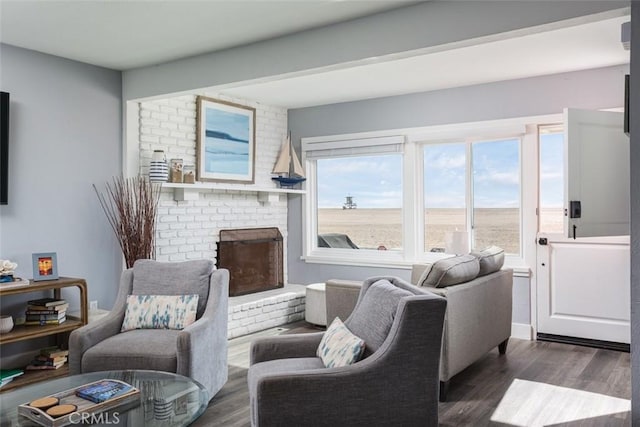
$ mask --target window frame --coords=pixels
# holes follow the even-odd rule
[[[537,233],[541,233],[552,236],[566,236],[565,222],[563,220],[563,231],[560,233],[554,233],[547,231],[541,229],[541,221],[542,217],[540,213],[542,206],[541,200],[542,194],[541,178],[542,174],[541,149],[542,142],[541,139],[542,134],[541,130],[546,128],[547,129],[546,133],[563,133],[563,157],[566,156],[566,142],[564,139],[564,123],[561,121],[553,123],[541,123],[537,125],[537,140],[536,144],[537,150],[538,185],[537,206],[538,212],[536,224],[536,229]],[[564,169],[562,178],[563,184],[563,200],[566,200],[566,172]],[[566,159],[563,158],[564,163]]]
[[[304,204],[306,208],[303,224],[303,259],[308,262],[312,262],[364,266],[375,266],[404,264],[406,257],[405,251],[407,246],[405,240],[406,185],[406,168],[405,137],[400,135],[389,135],[385,133],[376,133],[372,135],[362,134],[357,138],[346,138],[342,139],[333,137],[307,138],[303,139],[302,158],[307,174],[307,191]],[[317,246],[318,215],[317,164],[317,160],[323,159],[385,155],[394,153],[381,148],[377,151],[375,146],[386,147],[390,145],[397,145],[403,147],[394,152],[400,156],[402,175],[402,202],[401,211],[403,216],[402,235],[403,248],[398,251],[382,251],[370,249],[358,249],[322,248]],[[336,150],[342,153],[334,155],[318,155],[310,159],[309,153],[324,150]],[[367,141],[371,141],[374,145],[364,152],[357,152],[358,147],[362,147]],[[356,151],[350,153],[351,148]]]
[[[309,263],[355,266],[388,267],[410,269],[413,263],[433,262],[452,255],[442,253],[424,252],[424,220],[419,211],[424,208],[423,169],[424,160],[422,146],[431,143],[466,142],[469,138],[477,142],[507,139],[519,134],[520,200],[520,256],[506,256],[505,266],[513,268],[516,276],[530,277],[532,268],[535,264],[535,239],[538,221],[537,213],[539,193],[538,189],[539,175],[538,126],[553,123],[562,123],[562,114],[553,114],[515,118],[368,132],[326,136],[302,138],[302,158],[307,173],[306,192],[303,196],[302,241],[302,260]],[[403,137],[402,162],[403,174],[402,178],[403,251],[387,251],[317,248],[317,181],[315,161],[307,158],[306,153],[310,144],[325,142],[349,144],[349,142],[384,137]],[[470,157],[471,144],[467,143],[467,180],[472,181]],[[472,182],[467,182],[466,210],[472,209],[471,189]],[[471,230],[470,218],[467,214],[467,229]]]
[[[519,180],[518,184],[519,194],[518,214],[519,218],[519,231],[518,254],[507,254],[507,256],[520,258],[522,256],[523,248],[522,242],[523,238],[522,222],[523,200],[523,178],[522,169],[523,165],[522,148],[526,129],[522,134],[488,139],[484,138],[479,139],[475,139],[469,142],[469,172],[468,170],[470,185],[470,198],[469,213],[472,233],[470,237],[469,245],[471,250],[478,250],[483,248],[476,248],[473,246],[475,239],[475,208],[474,204],[475,200],[475,193],[473,145],[477,143],[483,143],[518,140],[518,166]]]
[[[473,149],[475,144],[516,140],[518,144],[518,164],[519,180],[518,185],[519,197],[518,212],[519,220],[519,231],[518,254],[507,254],[511,257],[521,257],[522,253],[522,209],[523,201],[522,150],[525,129],[522,134],[516,134],[488,137],[468,137],[464,139],[443,140],[430,140],[417,142],[419,151],[421,168],[418,175],[422,177],[421,183],[424,183],[424,151],[427,146],[439,146],[447,144],[455,144],[464,145],[465,157],[465,224],[466,230],[469,234],[469,239],[468,243],[471,251],[481,249],[479,248],[474,248],[475,232],[475,215],[474,162]],[[424,237],[428,231],[425,222],[421,219],[420,223],[421,227],[419,231],[422,241],[419,246],[423,252],[422,256],[427,257],[431,252],[427,251]],[[422,188],[422,209],[426,211],[426,206],[424,196],[424,188]]]

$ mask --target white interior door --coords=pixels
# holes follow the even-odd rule
[[[623,130],[624,113],[566,109],[564,113],[566,150],[565,161],[566,174],[565,187],[565,205],[567,211],[565,231],[570,238],[581,237],[629,235],[630,204],[629,139]],[[571,202],[579,202],[580,209],[579,218],[572,210]]]
[[[537,332],[547,334],[624,343],[630,343],[630,274],[629,235],[629,141],[623,130],[623,113],[576,110],[565,110],[564,136],[565,192],[565,234],[539,234],[537,253]],[[569,201],[580,201],[580,213],[573,212]]]
[[[537,332],[541,333],[622,343],[630,343],[630,258],[628,237],[582,238],[578,239],[540,235],[539,237],[547,238],[547,245],[538,245],[537,290]]]

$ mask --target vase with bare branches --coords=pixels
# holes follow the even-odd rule
[[[113,181],[106,184],[104,192],[100,192],[97,187],[93,186],[102,207],[121,247],[126,263],[127,268],[131,268],[137,259],[155,259],[155,251],[156,215],[160,192],[160,184],[151,182],[143,176],[129,178],[115,177]]]

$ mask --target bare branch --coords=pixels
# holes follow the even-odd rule
[[[114,178],[113,182],[105,184],[105,191],[101,193],[94,184],[93,186],[100,203],[121,247],[126,262],[127,268],[131,268],[137,259],[155,259],[155,251],[156,218],[161,184],[153,183],[143,177],[126,178]]]

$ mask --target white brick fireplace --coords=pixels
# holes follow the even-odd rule
[[[264,105],[251,101],[223,96],[213,93],[201,93],[205,96],[256,108],[255,185],[229,185],[227,189],[197,189],[195,200],[175,201],[173,188],[162,188],[158,213],[156,259],[160,261],[181,261],[193,259],[216,259],[216,247],[221,229],[277,227],[283,235],[284,259],[287,260],[287,194],[280,194],[266,202],[260,196],[259,188],[276,188],[270,175],[282,142],[287,134],[287,109]],[[164,150],[168,161],[173,158],[181,158],[184,165],[196,165],[196,95],[187,95],[159,100],[141,102],[138,106],[138,139],[134,142],[128,137],[128,154],[137,152],[132,146],[138,145],[138,169],[140,174],[146,175],[153,150]],[[244,296],[242,300],[231,303],[229,314],[229,336],[233,337],[302,319],[304,315],[304,290],[299,288],[292,289],[285,287],[284,292],[266,293],[264,298],[257,296]],[[284,284],[288,283],[286,261],[284,267]]]

